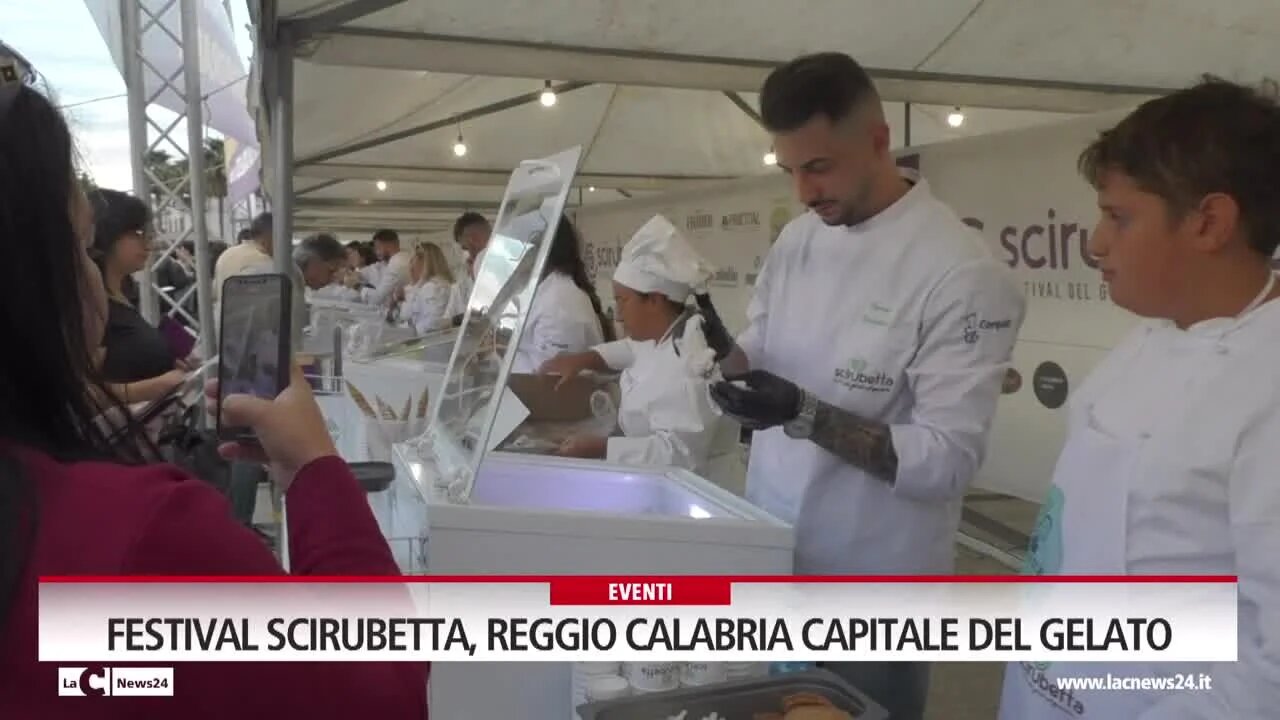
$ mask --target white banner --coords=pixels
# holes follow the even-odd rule
[[[1043,500],[1065,433],[1064,404],[1070,392],[1136,321],[1108,300],[1105,287],[1083,250],[1097,218],[1095,193],[1076,171],[1077,155],[1100,130],[1117,122],[1123,112],[919,147],[902,156],[903,162],[919,169],[935,193],[987,239],[994,255],[1013,269],[1028,296],[1028,313],[1014,354],[1014,368],[992,430],[987,460],[974,484],[1036,502]],[[720,185],[691,193],[584,208],[578,216],[602,298],[612,298],[611,274],[622,245],[643,222],[659,211],[687,231],[696,248],[723,269],[712,288],[713,298],[731,332],[742,331],[755,273],[781,228],[803,209],[795,201],[788,179],[779,175]],[[815,322],[821,323],[822,308],[812,308]]]
[[[59,663],[342,660],[511,661],[781,661],[792,660],[1019,661],[1235,661],[1237,654],[1237,596],[1234,578],[1044,578],[813,580],[729,578],[426,578],[349,582],[299,582],[296,577],[277,582],[79,582],[43,582],[39,592],[39,661]]]
[[[260,153],[256,129],[247,109],[247,71],[237,49],[230,17],[220,0],[199,0],[199,62],[201,94],[204,98],[205,124],[232,140],[225,145],[229,200],[234,204],[258,188]],[[143,56],[154,68],[143,66],[144,87],[148,97],[156,96],[156,103],[178,114],[186,114],[186,102],[183,96],[166,86],[167,81],[184,92],[180,2],[171,2],[161,15],[161,21],[143,33]],[[123,42],[120,0],[84,0],[123,75]],[[164,0],[133,0],[155,13],[166,6]],[[147,13],[141,13],[143,27],[150,21]]]

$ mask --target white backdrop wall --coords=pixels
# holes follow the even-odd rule
[[[1083,247],[1097,216],[1095,194],[1076,172],[1077,155],[1100,129],[1113,125],[1123,113],[1109,113],[1056,124],[915,148],[901,158],[904,163],[916,164],[936,193],[987,239],[994,254],[1012,267],[1023,284],[1028,299],[1028,315],[1015,350],[1014,368],[1020,381],[1005,388],[993,431],[988,456],[976,485],[1038,502],[1043,498],[1064,435],[1064,399],[1135,320],[1110,302],[1097,272],[1086,261]],[[712,296],[731,331],[739,332],[745,324],[745,310],[758,269],[782,226],[800,210],[786,179],[780,175],[722,185],[691,193],[582,209],[576,217],[586,243],[589,269],[594,273],[603,300],[612,304],[610,280],[622,245],[642,223],[657,212],[686,230],[697,248],[721,269],[712,287]],[[822,308],[812,308],[813,322],[823,323]]]

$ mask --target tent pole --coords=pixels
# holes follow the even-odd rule
[[[188,134],[188,164],[191,218],[193,225],[194,235],[198,314],[202,358],[210,359],[217,353],[210,292],[211,274],[206,205],[206,182],[204,140],[203,101],[200,86],[199,44],[199,21],[196,0],[182,0],[180,5],[186,109],[186,122]]]
[[[123,76],[126,87],[133,191],[135,196],[147,203],[148,208],[152,208],[150,188],[145,165],[145,156],[148,150],[146,109],[147,101],[142,62],[141,13],[139,3],[134,0],[120,0],[122,44]],[[158,319],[158,304],[152,280],[152,264],[149,260],[144,266],[139,287],[140,310],[148,323],[156,323]]]
[[[292,261],[293,165],[294,80],[291,35],[288,25],[282,25],[269,50],[275,69],[275,95],[273,99],[272,148],[273,154],[274,186],[271,201],[273,213],[273,249],[275,271],[292,276],[289,265]]]
[[[912,143],[911,104],[912,103],[908,102],[904,104],[904,147],[910,147]]]

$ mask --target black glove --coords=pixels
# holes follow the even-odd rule
[[[709,295],[705,293],[695,294],[695,299],[703,318],[702,330],[708,345],[715,353],[715,361],[719,362],[729,355],[734,347],[734,340],[725,327],[715,308]]]
[[[713,384],[710,389],[711,398],[728,414],[750,429],[759,430],[783,424],[798,417],[803,393],[794,383],[763,370],[752,370],[738,375],[726,376],[725,380]],[[736,380],[747,384],[746,388],[733,385]]]

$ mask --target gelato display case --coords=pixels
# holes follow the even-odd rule
[[[524,163],[513,173],[426,430],[420,436],[394,447],[396,478],[386,491],[370,495],[370,504],[405,573],[538,575],[593,574],[786,574],[792,570],[793,529],[740,498],[687,471],[663,467],[643,467],[491,450],[509,434],[507,379],[528,308],[545,262],[551,234],[559,218],[580,157],[577,148],[546,159]],[[574,717],[569,663],[440,663],[433,666],[430,695],[431,716],[458,720],[515,717],[537,720],[569,720]]]
[[[429,403],[441,387],[458,330],[450,329],[420,335],[388,323],[383,309],[360,304],[322,299],[308,302],[309,320],[299,353],[310,368],[317,397],[339,451],[347,461],[390,460],[390,445],[418,433],[426,425]]]

